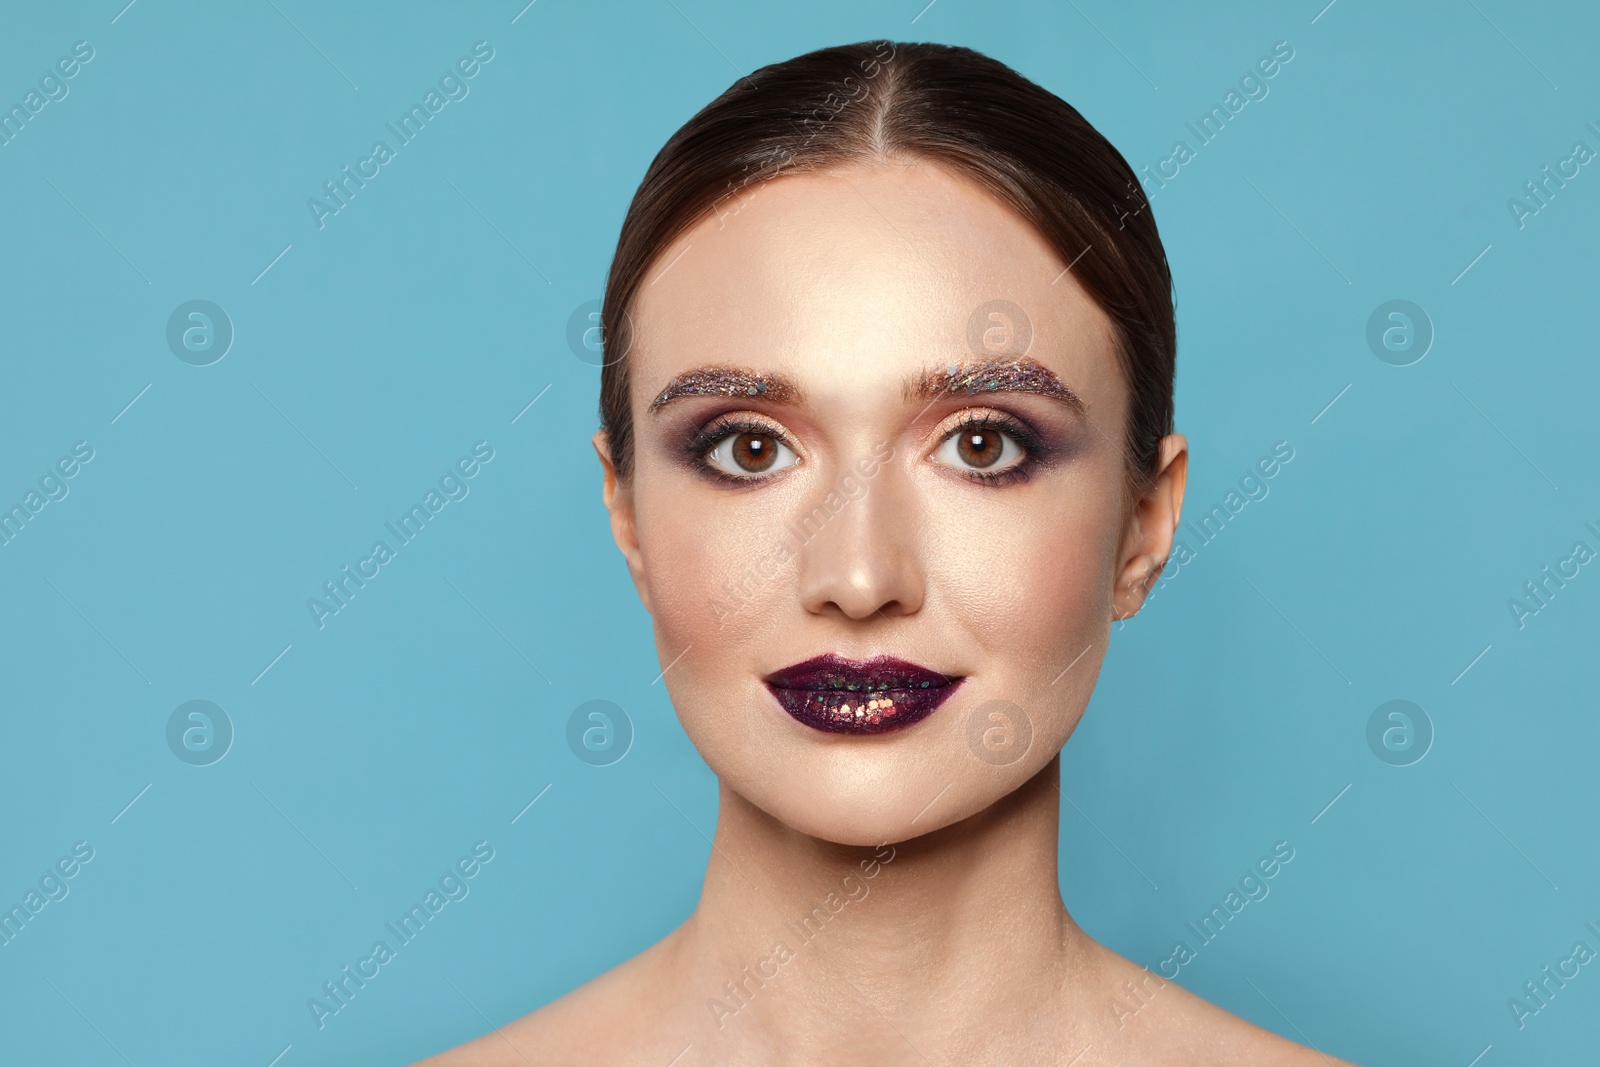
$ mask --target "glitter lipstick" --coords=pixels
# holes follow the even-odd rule
[[[864,734],[882,733],[907,727],[927,717],[956,690],[963,678],[939,673],[892,657],[881,656],[865,661],[852,661],[830,653],[798,663],[768,675],[764,681],[780,705],[799,722],[825,732]]]

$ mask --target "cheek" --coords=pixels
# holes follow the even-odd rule
[[[953,767],[971,767],[974,716],[982,715],[993,700],[1019,708],[1028,723],[1024,754],[995,775],[994,767],[981,767],[970,800],[977,805],[998,782],[1016,786],[1036,772],[1070,739],[1089,703],[1109,641],[1112,615],[1111,593],[1121,518],[1105,491],[1067,490],[1058,483],[1004,515],[951,511],[941,583],[947,590],[945,625],[963,635],[976,674],[962,714],[948,725],[957,735],[947,747]]]
[[[665,684],[680,722],[708,764],[755,795],[761,788],[747,777],[766,765],[753,754],[773,751],[772,708],[759,682],[762,666],[772,669],[799,658],[792,641],[797,616],[803,613],[796,596],[796,565],[780,508],[770,499],[758,504],[755,495],[741,498],[679,483],[676,489],[639,502],[639,532],[657,650]],[[752,714],[728,714],[733,707]]]
[[[1046,681],[1109,626],[1112,610],[1110,594],[1118,531],[1114,512],[1100,505],[1101,496],[1052,488],[1001,514],[981,509],[950,509],[942,522],[947,531],[939,568],[953,609],[987,654],[1010,671],[1044,670],[1065,652],[1069,658],[1056,666]]]
[[[656,628],[671,657],[684,647],[695,646],[692,659],[713,656],[748,637],[759,621],[771,617],[792,584],[793,564],[783,526],[770,507],[741,507],[750,497],[740,500],[730,496],[709,500],[692,488],[683,493],[664,494],[639,503],[640,541]]]

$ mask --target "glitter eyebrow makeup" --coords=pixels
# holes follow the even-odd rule
[[[650,404],[648,410],[653,413],[671,401],[686,396],[738,396],[759,397],[773,403],[788,404],[799,402],[800,391],[781,375],[760,373],[741,368],[713,366],[700,368],[675,376]]]
[[[950,364],[940,369],[924,371],[914,384],[908,387],[907,397],[930,402],[948,396],[976,396],[991,392],[1027,392],[1062,400],[1081,413],[1085,412],[1083,401],[1046,366],[1026,356]],[[728,366],[704,366],[673,377],[648,406],[652,414],[674,400],[689,396],[759,397],[775,404],[792,404],[801,401],[801,391],[784,376]]]
[[[946,396],[973,396],[991,392],[1022,392],[1035,393],[1064,401],[1081,414],[1085,412],[1083,401],[1048,368],[1030,358],[1002,358],[948,365],[942,369],[926,371],[908,391],[908,397],[931,402]]]

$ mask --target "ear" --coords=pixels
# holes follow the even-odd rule
[[[591,438],[603,470],[602,498],[609,515],[613,539],[624,556],[637,592],[647,612],[651,610],[642,556],[638,538],[631,483],[619,478],[612,459],[609,436],[601,429]]]
[[[1153,483],[1134,504],[1125,531],[1112,597],[1112,621],[1130,618],[1139,611],[1169,558],[1180,519],[1187,474],[1187,441],[1182,434],[1169,434],[1160,441],[1157,464],[1158,471]]]

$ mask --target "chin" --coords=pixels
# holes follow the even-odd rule
[[[945,813],[945,818],[936,818],[932,812],[917,819],[916,807],[907,813],[901,805],[891,803],[863,806],[841,804],[829,808],[812,808],[785,810],[787,805],[776,810],[759,804],[771,816],[797,832],[818,840],[846,846],[874,847],[883,844],[897,844],[938,829],[971,813]]]
[[[985,812],[1027,783],[1051,762],[1074,729],[1084,710],[1070,690],[1061,694],[1055,707],[1025,710],[995,694],[1004,691],[1028,691],[1030,677],[999,684],[993,679],[967,686],[918,723],[865,737],[816,729],[786,714],[766,687],[754,684],[735,693],[686,673],[670,688],[686,733],[725,788],[787,828],[815,839],[853,847],[903,842],[940,830]],[[731,716],[721,713],[726,707],[759,708],[759,713]]]
[[[847,757],[812,755],[786,761],[781,773],[774,767],[744,768],[748,781],[736,774],[718,774],[734,792],[792,830],[823,841],[850,846],[872,846],[904,842],[947,827],[984,811],[1025,783],[1050,757],[1037,753],[1039,768],[1032,758],[1002,769],[967,760],[964,747],[959,758],[927,759],[925,753],[850,753]]]

